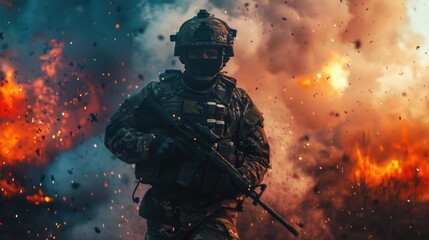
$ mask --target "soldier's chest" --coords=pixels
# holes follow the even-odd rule
[[[162,99],[162,105],[167,111],[183,121],[190,123],[198,123],[211,128],[220,136],[226,136],[235,134],[238,123],[240,112],[237,108],[234,103],[230,101],[228,102],[220,98],[215,94],[211,93],[207,94],[178,93]]]

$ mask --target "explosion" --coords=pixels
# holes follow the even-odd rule
[[[81,180],[80,184],[73,182],[70,188],[77,200],[48,190],[39,176],[29,179],[31,169],[20,170],[24,165],[29,168],[55,165],[55,156],[68,149],[73,149],[88,136],[97,133],[92,124],[99,120],[100,126],[104,124],[102,117],[109,117],[107,111],[114,111],[126,95],[122,90],[135,91],[137,81],[129,80],[137,76],[141,83],[156,80],[158,73],[170,68],[180,68],[177,59],[173,57],[173,45],[164,37],[176,32],[181,22],[194,15],[201,8],[206,8],[239,31],[234,48],[235,56],[227,63],[228,74],[238,79],[238,87],[244,87],[264,115],[266,132],[272,148],[272,167],[265,179],[268,189],[262,198],[302,232],[299,239],[429,239],[427,224],[429,208],[429,147],[425,136],[429,135],[428,124],[427,56],[428,48],[422,32],[415,33],[413,14],[423,13],[419,22],[426,29],[427,4],[414,1],[363,0],[321,1],[201,1],[175,0],[156,3],[136,1],[96,4],[49,2],[41,4],[0,0],[0,16],[5,24],[0,33],[2,48],[0,63],[0,176],[1,200],[24,212],[31,206],[38,209],[64,203],[66,211],[44,218],[56,223],[44,225],[31,223],[20,238],[50,237],[46,231],[61,225],[61,237],[68,239],[89,239],[98,237],[141,238],[145,231],[136,213],[135,205],[131,205],[125,186],[130,187],[132,170],[122,165],[115,169],[103,159],[95,159],[104,164],[91,180],[87,179],[87,158],[94,148],[90,146],[73,156],[64,174],[71,180]],[[290,236],[261,209],[249,206],[238,223],[242,239],[283,239]],[[15,219],[15,212],[2,210],[10,219],[0,219],[0,230],[6,230],[5,236],[15,236],[14,226],[6,225],[18,223],[22,218]],[[34,51],[27,46],[42,39],[47,42],[44,51]],[[77,212],[81,213],[86,223],[66,221]],[[81,182],[102,181],[101,187],[87,188]],[[87,202],[99,211],[87,212]],[[128,220],[119,223],[112,220],[117,216]],[[15,61],[17,55],[31,63]],[[79,161],[85,162],[79,170],[74,164]],[[81,179],[75,179],[78,171],[82,172]],[[114,70],[126,72],[119,77]],[[29,28],[29,35],[19,31]],[[116,174],[102,175],[113,170]],[[81,21],[91,24],[75,24]],[[107,194],[107,188],[115,193]]]
[[[64,44],[52,39],[49,43],[50,50],[44,55],[40,55],[41,64],[40,69],[44,75],[28,83],[19,83],[19,77],[16,70],[6,62],[0,62],[1,70],[4,74],[1,80],[0,93],[0,101],[2,112],[0,127],[0,157],[3,166],[0,173],[3,196],[10,198],[14,195],[22,194],[26,191],[18,182],[11,170],[6,174],[7,169],[12,169],[18,164],[28,164],[41,165],[46,164],[55,153],[72,147],[76,141],[79,131],[88,131],[87,125],[97,120],[95,112],[99,109],[98,99],[94,96],[96,93],[93,86],[89,83],[85,83],[76,88],[75,92],[67,93],[62,87],[70,81],[66,78],[60,78],[58,73],[64,68],[62,57]],[[26,196],[28,200],[37,204],[44,202],[48,203],[54,200],[44,195],[40,188],[38,194]],[[79,81],[78,73],[72,75],[75,81]]]
[[[4,179],[1,179],[0,181],[0,185],[1,191],[3,195],[2,196],[6,198],[10,198],[18,194],[22,194],[24,190],[23,188],[18,185],[18,183],[16,183],[14,178],[11,178],[11,182],[10,183]],[[9,177],[12,177],[12,173],[9,173]]]
[[[427,142],[419,140],[408,139],[404,142],[400,143],[391,142],[392,147],[387,154],[383,145],[379,145],[377,149],[373,149],[373,145],[369,145],[363,148],[357,144],[351,158],[356,159],[356,166],[352,178],[357,182],[367,185],[372,188],[377,187],[383,187],[390,191],[397,192],[399,197],[405,200],[411,199],[423,202],[429,201],[429,178],[428,174],[429,168],[429,164],[427,161],[427,154],[425,153],[428,149]]]
[[[377,142],[372,142],[370,136],[363,134],[364,138],[363,141],[357,133],[354,137],[346,137],[347,141],[351,142],[355,141],[354,146],[351,151],[347,148],[341,149],[347,153],[350,151],[350,158],[355,162],[352,173],[349,177],[354,181],[366,185],[370,188],[387,187],[385,188],[394,187],[397,189],[389,189],[398,192],[400,197],[404,199],[413,199],[421,201],[425,201],[429,200],[429,177],[427,173],[429,169],[429,164],[427,160],[428,143],[418,135],[414,135],[410,136],[409,132],[425,132],[425,129],[422,130],[412,126],[419,122],[424,125],[420,120],[406,120],[399,117],[399,119],[403,123],[397,124],[386,123],[383,127],[386,132],[389,129],[397,129],[399,136],[391,135],[384,139],[378,139]],[[341,97],[349,86],[348,81],[349,73],[345,68],[350,66],[346,58],[341,59],[337,57],[336,59],[327,63],[319,73],[313,75],[312,77],[302,78],[300,82],[305,91],[312,91],[316,90],[328,95],[334,93],[332,96]],[[381,109],[377,116],[379,119],[386,119],[390,113],[390,109]],[[363,122],[363,126],[359,127],[361,133],[365,133],[367,129],[373,128],[371,123],[366,126]],[[341,124],[333,127],[341,131],[343,126]],[[330,115],[338,117],[339,113],[330,112]],[[391,182],[395,182],[395,186],[390,186]],[[375,137],[381,138],[378,132]],[[396,130],[389,130],[393,132]]]
[[[348,80],[349,72],[344,68],[349,65],[346,58],[342,59],[338,57],[335,57],[339,59],[333,60],[327,64],[325,66],[321,71],[313,76],[306,78],[301,79],[301,85],[304,87],[313,88],[317,86],[319,88],[324,92],[334,91],[340,96],[348,86]]]

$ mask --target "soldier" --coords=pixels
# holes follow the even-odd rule
[[[236,87],[236,80],[220,71],[234,54],[232,45],[237,31],[232,29],[223,21],[210,14],[205,10],[200,10],[197,15],[183,24],[175,35],[169,37],[175,44],[174,54],[185,65],[185,71],[167,70],[160,75],[160,82],[151,82],[137,94],[127,99],[107,123],[105,138],[105,146],[121,160],[130,164],[136,164],[136,177],[140,182],[152,185],[144,197],[140,206],[139,215],[147,220],[146,240],[159,239],[239,239],[236,226],[238,211],[242,211],[242,204],[244,197],[233,185],[229,176],[214,168],[208,163],[200,161],[166,129],[154,128],[150,123],[157,120],[148,115],[140,105],[145,98],[152,97],[167,111],[182,121],[192,124],[200,124],[216,133],[222,139],[215,144],[218,152],[226,159],[255,187],[260,184],[269,166],[269,145],[263,129],[263,117],[245,91]],[[188,184],[183,184],[183,178],[190,180]]]

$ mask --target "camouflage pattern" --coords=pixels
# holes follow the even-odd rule
[[[202,106],[209,101],[225,104],[226,108],[224,119],[223,137],[230,145],[234,145],[234,154],[243,156],[229,159],[255,187],[260,184],[269,166],[269,145],[263,129],[263,117],[254,104],[247,93],[242,89],[235,87],[235,79],[221,74],[217,76],[215,86],[205,93],[195,92],[185,86],[181,73],[161,77],[161,82],[150,82],[142,91],[126,100],[108,121],[105,136],[105,146],[121,160],[128,163],[136,163],[136,169],[144,170],[158,159],[152,159],[149,153],[151,142],[157,140],[156,131],[145,125],[138,116],[145,116],[149,118],[139,106],[143,99],[149,96],[154,97],[169,112],[181,116],[184,121],[199,122],[208,125],[202,117],[206,112]],[[146,239],[239,239],[236,227],[237,213],[240,204],[243,200],[243,196],[230,199],[220,199],[203,195],[194,189],[188,189],[178,185],[175,178],[183,163],[182,159],[177,159],[171,164],[159,164],[154,167],[160,175],[156,175],[158,180],[151,183],[152,187],[146,194],[140,207],[140,215],[147,219],[148,229]],[[193,178],[197,180],[208,171],[215,171],[209,166],[203,164]],[[195,109],[189,110],[189,106],[195,106]],[[165,178],[163,172],[169,172]],[[186,105],[186,101],[194,104]],[[136,172],[138,178],[142,176]]]
[[[176,240],[185,239],[239,239],[236,226],[238,214],[235,200],[225,200],[220,204],[213,203],[209,205],[205,205],[197,202],[183,202],[172,200],[158,199],[149,192],[145,197],[144,204],[153,204],[150,210],[159,209],[157,216],[147,219],[147,230],[146,239],[172,239]],[[149,206],[142,206],[140,210],[144,208]]]

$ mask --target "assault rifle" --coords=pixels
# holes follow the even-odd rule
[[[227,160],[221,155],[217,151],[212,145],[220,138],[208,128],[201,125],[190,125],[185,123],[176,116],[170,114],[165,110],[151,97],[147,97],[142,102],[140,108],[144,109],[145,116],[157,120],[150,125],[160,128],[166,129],[173,133],[176,139],[185,146],[200,159],[204,161],[208,161],[211,165],[226,174],[231,178],[232,183],[239,191],[252,199],[255,206],[259,205],[263,208],[273,217],[291,232],[293,235],[298,236],[299,232],[285,220],[275,211],[260,199],[263,193],[266,188],[266,184],[261,184],[253,189],[249,181]],[[178,183],[188,187],[193,176],[192,172],[184,171],[179,172]],[[194,165],[187,169],[191,169],[199,164],[196,160],[183,163]],[[259,192],[255,191],[259,187]]]

